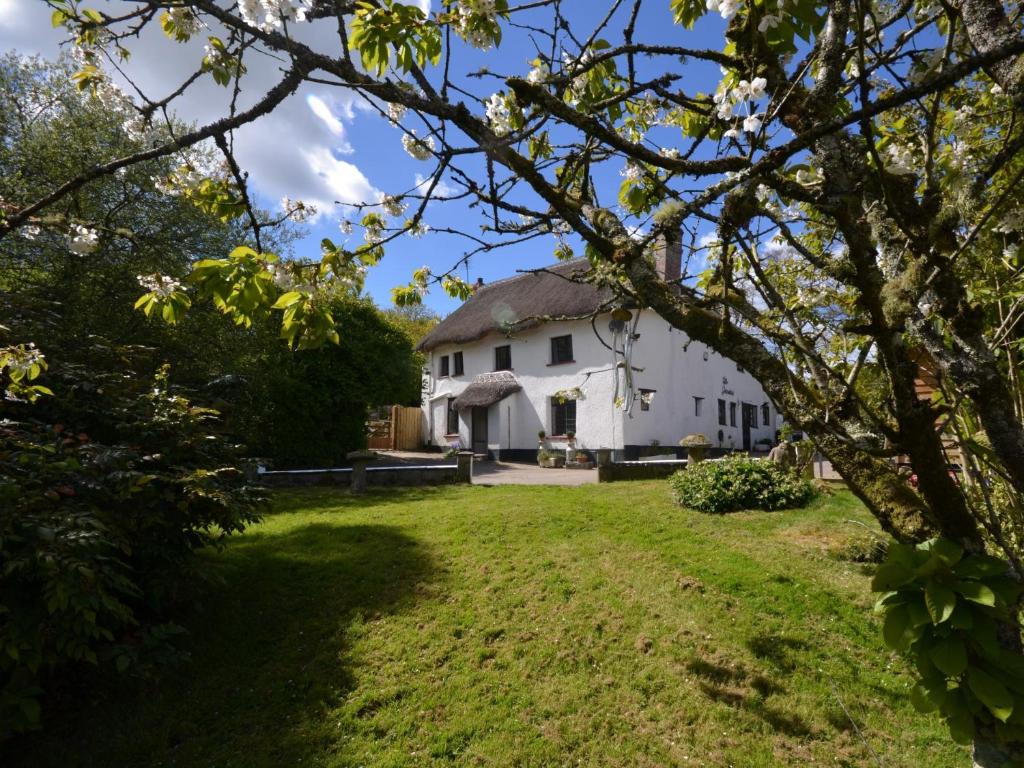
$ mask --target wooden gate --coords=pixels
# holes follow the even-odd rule
[[[392,450],[420,450],[422,446],[421,428],[422,420],[422,410],[417,407],[411,407],[393,406],[391,417]]]
[[[370,420],[370,432],[368,436],[368,447],[372,450],[419,450],[422,446],[422,437],[421,433],[422,415],[421,408],[415,407],[391,406],[388,419]]]

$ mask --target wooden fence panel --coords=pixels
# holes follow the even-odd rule
[[[391,436],[392,442],[391,449],[396,450],[419,450],[422,446],[421,426],[422,420],[422,410],[417,407],[410,407],[394,406],[392,410],[391,423]]]

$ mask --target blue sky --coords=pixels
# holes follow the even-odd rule
[[[322,214],[308,225],[308,234],[296,247],[296,255],[317,257],[321,238],[344,240],[337,222],[354,214],[332,201],[376,200],[381,193],[395,194],[408,190],[434,167],[410,158],[401,147],[401,131],[344,91],[309,84],[269,117],[237,133],[237,148],[241,164],[250,171],[255,192],[264,206],[273,208],[283,195],[316,202]],[[412,270],[426,263],[436,272],[449,268],[467,249],[466,240],[439,232],[420,239],[405,236],[389,244],[385,260],[370,272],[366,289],[380,306],[390,306],[390,288],[408,281]],[[484,67],[501,74],[526,74],[536,53],[529,34],[508,29],[500,49],[483,53],[456,42],[452,79],[484,98],[502,86],[496,78],[466,79],[464,75]],[[175,84],[175,73],[188,73],[201,56],[202,39],[178,46],[155,31],[134,46],[131,67],[147,93],[164,93]],[[54,58],[63,35],[49,28],[49,12],[42,0],[0,0],[0,47]],[[646,3],[637,25],[636,40],[721,48],[724,23],[716,14],[708,14],[691,34],[672,24],[668,0]],[[463,277],[491,281],[553,262],[555,239],[547,235],[525,244],[475,256]],[[478,234],[483,214],[461,202],[431,204],[424,219],[433,228],[455,227]],[[181,101],[177,112],[183,119],[204,122],[221,114],[226,92],[210,83],[206,83]],[[579,0],[563,4],[576,36],[586,38],[612,4]],[[713,90],[721,75],[714,66],[692,63],[678,65],[684,78],[679,84],[689,93]],[[279,77],[277,61],[251,61],[246,83],[253,97]],[[620,181],[617,164],[595,174],[601,203],[613,205]],[[322,50],[337,44],[332,31],[307,24],[295,34]],[[617,43],[632,4],[626,2],[601,36]],[[443,316],[459,304],[434,288],[424,302]],[[107,10],[126,5],[112,0],[97,0],[89,5]],[[663,131],[657,139],[669,146],[679,133]],[[548,25],[549,13],[540,9],[531,20]],[[485,180],[483,164],[473,161],[468,167]],[[348,240],[353,248],[362,241],[358,227]],[[645,59],[636,59],[642,71]]]

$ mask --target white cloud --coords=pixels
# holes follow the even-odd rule
[[[323,215],[337,215],[334,203],[375,202],[382,195],[355,164],[336,159],[338,154],[353,154],[343,123],[355,119],[357,110],[365,105],[362,98],[350,90],[306,84],[268,115],[235,131],[235,152],[241,166],[249,172],[252,185],[260,197],[275,201],[286,195],[315,204]],[[153,23],[138,39],[127,42],[132,54],[128,67],[138,87],[150,97],[160,98],[172,91],[198,67],[208,34],[224,36],[219,29],[210,29],[187,43],[172,42]],[[58,55],[60,43],[68,38],[65,30],[50,27],[50,10],[42,0],[0,0],[0,49],[39,54],[52,59]],[[204,76],[172,105],[181,120],[204,124],[228,115],[231,91],[215,84],[210,76]],[[280,59],[251,50],[246,59],[247,74],[243,78],[238,110],[248,109],[282,76],[284,65]],[[336,25],[322,21],[292,26],[297,39],[325,52],[338,48]],[[121,4],[106,0],[94,0],[89,6],[115,15]],[[127,94],[136,92],[124,82],[120,83]]]
[[[432,198],[453,196],[457,194],[462,190],[450,184],[442,177],[434,188],[432,194]],[[428,177],[418,173],[415,176],[415,190],[420,193],[425,194],[429,188],[433,177]]]
[[[331,203],[336,202],[346,204],[375,201],[382,197],[382,193],[373,186],[357,166],[345,161],[337,159],[330,151],[321,147],[302,151],[308,167],[319,181],[321,189],[317,195],[309,198],[317,200],[321,210],[331,207]]]
[[[326,102],[318,96],[313,94],[307,94],[306,99],[307,103],[314,115],[321,119],[328,128],[335,136],[340,137],[344,136],[344,126],[332,113]]]

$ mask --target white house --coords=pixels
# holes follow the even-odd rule
[[[558,264],[544,272],[523,274],[478,287],[472,297],[431,331],[418,346],[428,356],[424,374],[424,435],[433,446],[456,445],[502,460],[535,460],[540,430],[552,448],[567,444],[567,433],[574,433],[579,449],[611,448],[616,459],[632,459],[656,442],[672,448],[687,434],[702,433],[719,449],[748,448],[775,437],[778,413],[759,384],[734,362],[693,341],[648,309],[622,308],[612,295],[580,280],[590,265],[583,259]],[[679,274],[679,250],[658,253],[658,269],[670,278]]]

